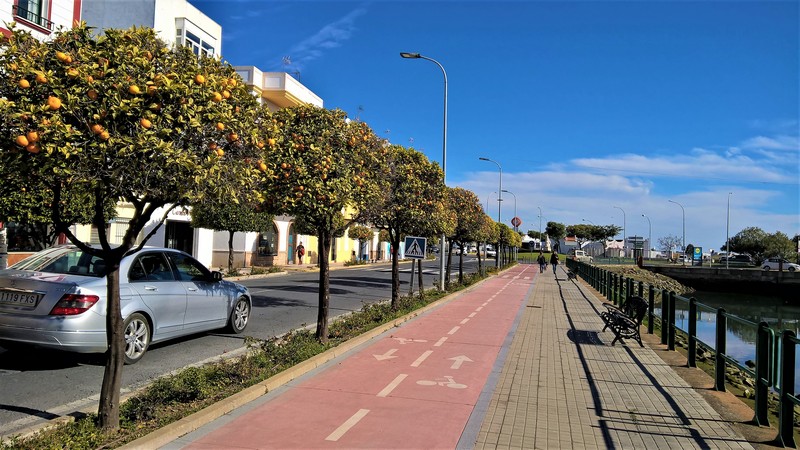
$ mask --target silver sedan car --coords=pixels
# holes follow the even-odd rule
[[[72,245],[63,245],[39,252],[0,272],[0,347],[33,346],[83,353],[101,353],[106,351],[106,268],[103,260],[84,252]],[[120,268],[120,296],[125,338],[125,362],[130,365],[140,360],[150,344],[191,334],[227,327],[230,332],[240,334],[247,325],[252,305],[250,292],[243,285],[223,280],[221,272],[212,272],[186,253],[174,249],[146,247],[140,251],[126,255],[122,260]]]

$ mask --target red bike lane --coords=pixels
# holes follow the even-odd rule
[[[526,265],[515,267],[461,294],[455,299],[385,334],[369,345],[342,360],[337,364],[290,388],[261,405],[197,439],[186,447],[195,449],[230,448],[455,448],[490,374],[499,352],[538,272]]]

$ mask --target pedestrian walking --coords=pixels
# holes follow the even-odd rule
[[[540,273],[546,271],[547,263],[547,261],[542,252],[541,251],[538,257],[537,260],[540,270]]]
[[[301,241],[297,246],[296,251],[298,261],[298,265],[302,264],[304,255],[305,255],[305,249]]]
[[[552,266],[554,274],[554,276],[557,276],[556,272],[557,266],[559,263],[559,258],[558,254],[554,251],[551,255],[550,262]]]

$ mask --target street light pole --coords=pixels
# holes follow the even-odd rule
[[[538,215],[539,221],[539,235],[540,247],[540,251],[542,251],[542,240],[543,242],[542,235],[542,214],[541,207],[536,206],[539,212],[539,217]]]
[[[625,256],[627,257],[626,246],[626,216],[625,211],[621,207],[615,206],[613,207],[622,211],[623,215],[623,251],[625,252]]]
[[[491,162],[497,165],[499,172],[498,209],[498,224],[502,223],[501,220],[501,213],[502,191],[503,193],[502,184],[502,169],[501,165],[497,162],[493,160],[483,157],[479,157],[479,160]],[[500,267],[499,258],[499,253],[496,254],[496,267]],[[495,251],[499,252],[499,248]],[[499,241],[497,246],[499,247]]]
[[[591,224],[596,226],[597,225],[593,222],[584,218],[585,219],[581,219],[582,221],[587,222]]]
[[[517,216],[516,212],[516,208],[517,200],[515,194],[512,192],[507,190],[503,190],[503,192],[511,194],[514,198],[514,215],[512,219],[512,221],[516,222]],[[515,232],[518,233],[518,228],[513,222],[512,224]],[[514,247],[514,257],[516,260],[517,254],[517,249],[518,248]]]
[[[682,265],[685,265],[685,252],[686,248],[685,241],[685,210],[682,204],[672,200],[668,200],[668,201],[677,205],[681,207],[682,213],[682,253],[683,251]]]
[[[732,191],[728,193],[727,209],[726,232],[726,269],[730,268],[729,267],[730,253],[729,242],[729,234],[730,212],[730,196],[732,195]]]
[[[652,241],[651,243],[652,235],[652,229],[651,222],[650,218],[646,215],[642,213],[642,217],[644,217],[647,219],[649,226],[648,248],[648,259],[650,259],[651,255]]]
[[[447,99],[448,87],[447,75],[443,66],[436,60],[422,55],[418,53],[401,52],[400,57],[408,59],[423,59],[435,63],[441,69],[444,79],[444,91],[443,114],[443,134],[442,157],[443,183],[446,187],[446,166],[447,144],[447,119],[448,103]],[[445,249],[445,235],[443,232],[440,237],[440,287],[443,292],[445,289],[445,259],[444,255]]]

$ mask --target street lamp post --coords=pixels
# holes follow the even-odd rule
[[[682,260],[682,264],[685,265],[685,252],[686,248],[685,243],[685,210],[682,204],[672,200],[668,200],[668,201],[677,205],[681,207],[682,213],[682,249],[683,255]]]
[[[582,221],[587,222],[591,224],[596,226],[597,225],[593,222],[584,218],[585,219],[581,219]]]
[[[543,242],[542,235],[542,214],[541,207],[536,206],[539,212],[538,219],[539,217],[539,233],[540,251],[542,251],[542,240]]]
[[[614,208],[619,209],[622,211],[623,215],[623,252],[625,252],[625,256],[627,257],[626,246],[626,215],[624,209],[618,206],[613,206]]]
[[[649,260],[651,256],[652,241],[651,243],[652,235],[652,229],[651,222],[650,218],[646,215],[642,213],[642,217],[646,218],[648,222],[649,228],[648,247],[648,251],[647,255]]]
[[[447,145],[447,115],[448,107],[447,94],[448,90],[447,85],[447,75],[443,66],[436,60],[422,55],[418,53],[401,52],[400,57],[407,59],[423,59],[435,63],[441,69],[444,79],[444,91],[443,114],[443,134],[442,157],[443,183],[446,186],[446,167]],[[443,292],[445,289],[445,259],[444,254],[445,250],[445,235],[443,232],[440,237],[440,287]]]
[[[517,200],[515,194],[512,192],[507,190],[503,190],[503,192],[511,194],[514,198],[514,215],[512,219],[512,221],[516,222],[515,220],[517,217],[516,211]],[[518,232],[518,228],[513,222],[512,224],[515,232]],[[516,260],[517,254],[517,250],[515,246],[514,248],[514,257]]]
[[[498,208],[498,223],[502,223],[501,220],[501,213],[502,191],[503,193],[502,184],[502,169],[501,165],[497,162],[493,160],[483,157],[479,157],[479,160],[491,162],[497,165],[499,171]],[[500,267],[499,258],[499,253],[496,256],[496,267]],[[495,251],[499,252],[499,248]],[[499,241],[497,246],[499,247]]]
[[[730,196],[732,195],[732,191],[728,193],[727,209],[726,232],[726,269],[730,268],[729,267],[730,253],[729,242],[729,234],[730,212]]]

